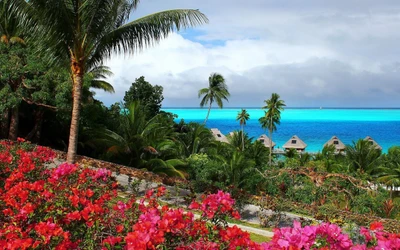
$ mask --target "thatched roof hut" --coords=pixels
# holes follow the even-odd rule
[[[382,150],[382,148],[377,142],[372,139],[372,137],[368,136],[363,140],[369,141],[372,145],[373,145],[377,148],[376,149]]]
[[[338,152],[344,151],[346,147],[344,143],[340,140],[339,139],[337,136],[333,136],[331,139],[324,144],[324,148],[326,146],[334,145],[336,149],[337,153]]]
[[[295,135],[290,138],[283,146],[284,149],[288,149],[293,148],[297,150],[298,151],[304,151],[307,146],[307,144],[302,141],[298,136]]]
[[[256,140],[263,142],[262,143],[266,146],[264,147],[268,147],[269,149],[270,145],[270,141],[271,141],[269,137],[267,135],[263,134]],[[276,144],[276,143],[272,141],[272,149]]]
[[[222,134],[220,130],[216,128],[212,128],[211,131],[211,132],[216,140],[222,142],[229,143],[228,140],[224,134]]]

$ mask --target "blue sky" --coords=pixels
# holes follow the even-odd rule
[[[197,95],[199,89],[207,86],[207,79],[211,72],[218,72],[225,76],[231,95],[230,101],[224,106],[231,107],[260,107],[273,91],[279,93],[290,107],[400,107],[400,47],[397,43],[400,39],[400,1],[350,0],[323,1],[317,0],[249,0],[245,2],[238,0],[206,0],[202,1],[190,0],[142,0],[136,12],[132,14],[132,19],[161,10],[180,8],[200,9],[211,21],[203,26],[173,34],[156,46],[132,57],[114,57],[107,62],[115,75],[108,80],[115,86],[116,94],[98,93],[97,97],[107,105],[122,100],[124,94],[134,80],[143,75],[150,82],[164,87],[164,106],[173,107],[198,106],[199,102]]]

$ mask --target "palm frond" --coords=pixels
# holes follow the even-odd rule
[[[172,10],[164,11],[149,15],[128,23],[117,28],[104,35],[94,46],[94,50],[88,63],[90,65],[94,65],[98,64],[106,57],[110,57],[113,52],[120,53],[128,53],[133,54],[153,45],[175,30],[180,30],[184,28],[193,27],[208,22],[207,18],[204,14],[197,10],[185,9],[180,9],[178,10]]]
[[[109,83],[103,80],[92,80],[91,82],[91,86],[89,87],[93,88],[100,89],[106,92],[113,93],[115,93],[115,91],[112,85]]]

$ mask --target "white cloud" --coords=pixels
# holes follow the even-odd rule
[[[377,1],[339,0],[322,4],[317,0],[297,1],[252,0],[245,4],[239,0],[199,1],[190,0],[184,1],[172,0],[167,2],[159,0],[142,1],[137,16],[160,10],[182,7],[187,8],[199,8],[210,18],[210,24],[201,27],[196,32],[190,31],[179,34],[173,34],[158,45],[130,58],[113,57],[107,64],[112,68],[115,76],[109,80],[114,84],[117,93],[113,95],[99,93],[98,97],[107,104],[120,100],[135,78],[144,75],[149,82],[164,86],[164,106],[198,106],[197,90],[206,86],[208,77],[211,72],[219,72],[225,76],[231,93],[230,106],[261,106],[263,100],[269,96],[271,92],[279,92],[290,106],[399,106],[397,102],[400,96],[399,69],[398,57],[400,49],[397,43],[400,38],[400,1]],[[214,40],[225,41],[214,46]]]

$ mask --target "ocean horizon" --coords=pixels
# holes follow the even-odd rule
[[[273,133],[273,141],[277,144],[275,148],[280,148],[295,134],[307,144],[306,152],[317,152],[322,150],[323,146],[331,137],[335,135],[346,145],[351,144],[359,139],[363,139],[367,136],[371,136],[383,149],[385,153],[391,146],[400,145],[400,108],[357,108],[311,107],[288,107],[282,113],[281,124],[277,126],[277,131]],[[240,129],[240,125],[236,118],[237,114],[242,108],[230,108],[219,109],[215,108],[211,110],[209,119],[206,125],[209,128],[218,128],[223,134],[227,134],[232,131]],[[175,108],[166,108],[161,109],[175,114],[179,117],[175,121],[183,119],[187,122],[203,122],[206,116],[208,109],[195,107]],[[264,133],[268,135],[268,131],[264,131],[257,120],[264,115],[264,110],[255,107],[247,108],[250,118],[245,127],[245,131],[256,140],[260,135]]]

